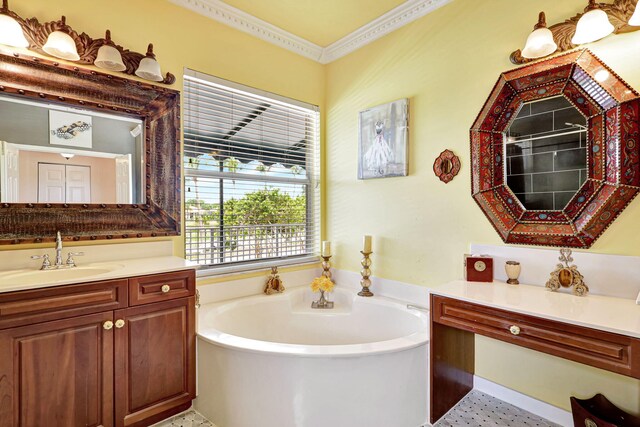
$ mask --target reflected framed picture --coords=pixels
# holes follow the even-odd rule
[[[409,100],[405,98],[359,112],[359,141],[358,164],[358,179],[369,179],[402,176],[408,176],[408,112]]]
[[[92,148],[92,118],[91,116],[55,110],[49,110],[49,117],[50,144],[84,148]]]

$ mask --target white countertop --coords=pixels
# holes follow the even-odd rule
[[[34,269],[0,270],[0,293],[33,289],[78,283],[83,283],[154,274],[196,268],[197,264],[176,256],[161,256],[157,257],[117,260],[86,264],[78,263],[78,267],[61,270],[40,270]],[[67,277],[70,273],[73,277]]]
[[[431,293],[491,307],[601,330],[633,337],[640,338],[640,305],[635,304],[635,300],[595,295],[590,294],[584,297],[575,296],[569,291],[552,292],[541,286],[521,285],[509,285],[503,282],[484,283],[470,282],[459,280],[432,288]]]

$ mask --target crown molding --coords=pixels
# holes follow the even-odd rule
[[[323,48],[302,38],[283,30],[280,28],[229,5],[220,0],[170,0],[171,2],[239,30],[313,60],[318,62],[323,52]]]
[[[409,0],[339,40],[324,48],[286,31],[278,27],[231,6],[220,0],[169,0],[175,4],[266,41],[323,64],[327,64],[356,50],[449,3],[454,0]]]
[[[449,3],[454,0],[409,0],[356,30],[352,33],[324,48],[319,62],[326,64],[347,55],[376,40],[414,21]]]

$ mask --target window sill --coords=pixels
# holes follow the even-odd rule
[[[234,275],[241,273],[244,274],[262,272],[275,266],[282,268],[305,265],[320,264],[320,259],[318,256],[310,255],[294,259],[283,259],[252,263],[250,264],[226,266],[201,266],[196,272],[197,278],[222,277]]]

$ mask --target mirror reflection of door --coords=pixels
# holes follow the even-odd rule
[[[0,200],[6,203],[13,203],[18,202],[18,192],[19,170],[18,154],[19,150],[13,145],[3,141],[0,144]]]
[[[131,155],[123,155],[115,158],[116,172],[116,202],[119,204],[133,204],[131,188],[133,188],[131,165]]]
[[[87,166],[81,166],[58,164],[38,163],[38,203],[91,203],[91,168]]]

